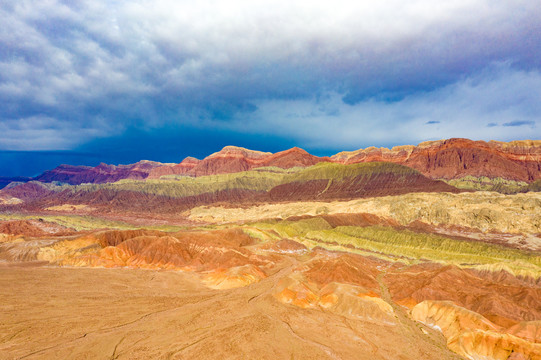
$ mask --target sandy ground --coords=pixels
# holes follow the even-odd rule
[[[0,264],[0,359],[461,359],[447,349],[445,340],[440,333],[422,327],[402,314],[396,305],[398,325],[388,325],[353,319],[318,309],[307,310],[280,303],[271,295],[278,279],[290,272],[294,264],[285,261],[274,274],[260,282],[246,287],[228,290],[214,290],[206,288],[196,274],[180,272],[128,269],[71,268],[47,267],[40,264],[20,266],[13,264]]]

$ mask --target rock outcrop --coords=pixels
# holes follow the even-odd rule
[[[453,266],[444,266],[433,264],[423,264],[409,267],[407,272],[397,271],[390,271],[385,278],[386,283],[394,301],[407,305],[420,303],[427,300],[431,301],[448,300],[459,306],[481,315],[495,324],[502,327],[507,327],[521,321],[532,321],[541,319],[541,288],[533,282],[529,284],[511,276],[496,278],[494,273],[484,274],[467,269],[463,269]]]
[[[253,245],[255,240],[238,229],[210,231],[189,231],[171,234],[150,230],[137,230],[107,231],[85,236],[79,240],[99,244],[100,250],[78,256],[71,256],[63,259],[59,262],[64,265],[114,268],[119,267],[178,270],[204,272],[203,278],[206,284],[210,287],[223,289],[249,285],[266,277],[265,273],[259,266],[264,266],[269,262],[264,257],[254,254],[244,246]]]
[[[401,164],[418,170],[426,176],[436,179],[455,179],[468,176],[496,178],[498,177],[511,180],[531,182],[541,178],[541,140],[514,141],[509,143],[492,141],[488,142],[453,138],[454,139],[425,142],[415,146],[398,146],[391,149],[372,147],[349,152],[342,152],[332,156],[331,161],[348,164],[362,162],[384,161]]]

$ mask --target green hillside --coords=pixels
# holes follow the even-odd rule
[[[452,264],[463,267],[505,269],[515,274],[520,274],[536,278],[541,275],[541,257],[538,253],[477,241],[458,240],[435,234],[414,232],[410,230],[379,226],[341,226],[334,228],[322,218],[316,217],[297,221],[269,221],[250,224],[250,226],[277,235],[282,238],[289,238],[300,242],[310,248],[321,247],[330,250],[356,253],[373,256],[385,259],[399,260],[408,263],[415,263],[426,260]]]
[[[516,181],[499,178],[495,178],[467,176],[459,179],[445,180],[444,181],[449,184],[460,189],[488,191],[493,191],[508,194],[514,194],[523,191],[528,185],[526,182]]]
[[[371,176],[383,173],[390,173],[404,175],[419,174],[416,170],[397,164],[381,162],[372,162],[347,165],[331,163],[320,163],[310,167],[304,168],[283,169],[271,167],[260,168],[243,172],[196,177],[182,176],[167,176],[160,179],[134,180],[125,179],[114,183],[99,184],[65,185],[57,188],[58,191],[67,190],[74,192],[94,192],[102,189],[116,191],[132,191],[174,198],[178,198],[226,190],[239,189],[266,192],[278,185],[294,182],[301,182],[313,180],[338,180],[363,176]]]

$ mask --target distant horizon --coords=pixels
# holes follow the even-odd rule
[[[232,144],[227,144],[205,154],[196,155],[192,154],[181,155],[176,157],[178,160],[169,161],[150,158],[140,158],[136,159],[132,157],[133,161],[118,162],[110,161],[103,161],[109,158],[105,155],[97,153],[89,153],[73,151],[24,151],[0,150],[0,178],[9,178],[13,177],[30,178],[35,177],[48,170],[51,170],[62,165],[95,167],[102,163],[109,165],[130,165],[142,161],[149,161],[167,164],[177,164],[183,161],[187,157],[192,157],[201,160],[217,152],[221,151],[224,147],[231,146],[243,148],[249,150],[275,153],[288,150],[295,147],[301,148],[311,154],[320,157],[329,157],[343,151],[353,151],[370,148],[371,147],[392,149],[397,146],[417,146],[422,143],[455,139],[465,139],[473,141],[483,141],[488,143],[492,141],[507,143],[517,141],[541,141],[541,139],[518,139],[506,141],[494,140],[473,139],[461,137],[463,138],[446,138],[434,140],[427,140],[421,141],[416,144],[397,144],[390,146],[384,146],[370,145],[352,149],[340,149],[325,151],[315,151],[295,145],[275,150],[265,150]],[[22,164],[29,171],[17,173],[13,171],[13,166],[9,166],[17,163]],[[176,156],[174,154],[170,154],[170,159]],[[23,159],[17,161],[16,158]]]

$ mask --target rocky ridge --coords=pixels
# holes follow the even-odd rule
[[[155,179],[165,176],[179,175],[184,176],[199,176],[232,173],[263,167],[276,167],[285,169],[310,166],[322,162],[334,162],[344,164],[381,161],[396,163],[410,167],[433,179],[458,179],[469,176],[495,178],[531,183],[541,178],[541,140],[529,140],[505,142],[491,141],[474,141],[466,139],[452,138],[454,139],[423,142],[416,146],[412,145],[397,146],[390,149],[371,147],[354,151],[344,151],[329,157],[317,157],[297,147],[275,153],[256,151],[234,146],[227,146],[201,160],[189,156],[177,164],[166,164],[145,160],[129,165],[113,165],[101,164],[95,167],[83,166],[61,165],[32,179],[24,178],[3,178],[0,183],[5,185],[12,181],[24,181],[34,180],[45,182],[57,181],[70,184],[114,182],[123,179]]]

